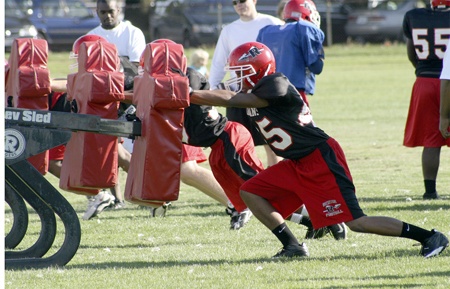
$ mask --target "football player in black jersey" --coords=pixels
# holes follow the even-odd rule
[[[314,124],[311,114],[301,95],[282,73],[274,73],[275,63],[273,54],[266,45],[256,42],[249,42],[235,48],[229,56],[226,70],[235,72],[237,76],[225,83],[226,87],[231,85],[239,87],[238,92],[226,90],[195,90],[191,92],[191,103],[203,105],[214,105],[247,108],[247,113],[276,154],[284,158],[284,160],[264,170],[246,182],[241,187],[241,197],[255,216],[259,220],[279,239],[284,248],[273,257],[293,257],[310,256],[305,243],[300,244],[287,226],[284,220],[301,206],[306,205],[314,227],[318,228],[344,222],[352,231],[407,238],[415,240],[422,244],[420,254],[425,257],[436,256],[448,246],[449,242],[445,235],[435,230],[430,231],[389,217],[375,216],[366,216],[360,207],[355,193],[355,189],[345,156],[338,142]]]
[[[227,208],[227,213],[231,214],[230,229],[239,229],[247,223],[252,214],[240,196],[239,191],[240,187],[244,182],[263,170],[263,166],[256,154],[251,134],[244,125],[229,120],[221,114],[212,106],[191,104],[185,111],[183,141],[189,145],[204,147],[212,147],[209,159],[211,170],[236,209]],[[302,207],[288,219],[307,227],[306,239],[317,239],[331,233],[336,240],[346,239],[347,231],[344,223],[321,228],[314,230],[305,209]],[[189,67],[187,73],[191,89],[209,90],[209,82],[201,73]]]
[[[210,147],[209,163],[212,171],[216,179],[223,189],[234,208],[227,207],[227,213],[231,216],[230,229],[237,230],[244,226],[249,220],[252,214],[241,198],[239,192],[240,186],[247,180],[251,178],[264,169],[263,165],[256,154],[252,137],[246,127],[239,123],[230,121],[212,106],[191,104],[184,112],[183,142],[192,146],[203,147]],[[191,88],[202,90],[209,90],[209,84],[205,77],[199,72],[192,68],[187,68],[187,75]]]

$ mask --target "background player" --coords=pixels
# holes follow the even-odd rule
[[[320,16],[313,1],[309,0],[291,0],[286,3],[283,12],[283,19],[287,22],[283,25],[269,25],[261,29],[256,40],[264,44],[271,49],[276,61],[276,72],[280,72],[284,74],[300,92],[304,92],[308,95],[313,95],[315,90],[315,74],[321,74],[323,67],[324,52],[323,48],[324,34],[320,29]]]
[[[422,199],[439,199],[436,184],[440,161],[441,146],[450,146],[450,139],[445,140],[439,130],[439,117],[440,85],[439,78],[442,68],[442,62],[448,41],[450,34],[450,0],[430,0],[431,8],[414,8],[405,14],[403,22],[403,30],[407,40],[407,56],[415,69],[416,79],[412,90],[411,97],[404,135],[403,145],[407,147],[423,147],[422,156],[422,171],[424,180],[425,192]]]
[[[228,56],[233,49],[242,44],[249,41],[255,41],[260,29],[268,25],[284,23],[279,19],[270,15],[258,13],[256,6],[258,0],[233,0],[233,5],[236,13],[239,15],[239,19],[227,25],[222,29],[218,40],[216,44],[211,63],[209,81],[212,89],[216,89],[220,85],[226,74],[224,70]],[[229,120],[238,122],[242,124],[251,132],[255,146],[263,145],[267,156],[267,165],[270,166],[276,163],[280,160],[271,150],[247,116],[244,109],[237,108],[227,108],[226,115]]]

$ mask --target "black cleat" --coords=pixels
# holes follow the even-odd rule
[[[150,217],[165,217],[168,209],[171,204],[171,202],[164,202],[163,205],[155,208],[154,207],[150,207]]]
[[[307,257],[309,256],[309,252],[307,247],[305,243],[302,243],[297,246],[288,246],[279,251],[277,254],[272,257],[273,258],[284,258],[303,257]]]
[[[318,239],[324,237],[325,235],[329,233],[329,231],[327,227],[323,227],[316,230],[313,229],[313,227],[308,227],[305,237],[305,239]]]
[[[447,237],[443,234],[433,229],[434,234],[430,237],[426,239],[425,240],[422,244],[422,249],[421,247],[420,253],[423,257],[427,258],[439,255],[445,248],[449,246],[449,241]]]
[[[330,226],[327,227],[328,229],[336,240],[345,240],[347,236],[347,228],[345,224],[346,223],[340,223],[338,224],[337,224]]]
[[[248,223],[252,215],[252,213],[248,208],[246,209],[240,213],[238,211],[234,210],[231,216],[230,225],[230,229],[233,230],[238,230]]]
[[[439,195],[438,194],[436,190],[435,192],[431,193],[424,193],[423,195],[423,199],[426,200],[440,199]]]

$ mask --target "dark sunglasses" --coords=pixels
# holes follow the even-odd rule
[[[237,5],[239,3],[244,3],[248,0],[234,0],[232,1],[233,5]]]

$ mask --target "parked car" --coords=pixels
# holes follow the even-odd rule
[[[389,40],[405,42],[402,27],[403,19],[406,12],[414,8],[425,7],[426,3],[422,0],[390,0],[378,2],[377,5],[372,8],[361,10],[357,10],[350,14],[345,29],[347,35],[357,42],[377,42]]]
[[[19,38],[36,38],[38,34],[37,29],[32,24],[23,12],[19,8],[14,0],[6,0],[5,3],[5,51],[9,52],[13,43],[14,39]]]
[[[321,17],[321,29],[325,34],[325,40],[324,45],[336,43],[342,43],[347,41],[347,35],[344,28],[347,22],[348,16],[353,9],[350,3],[346,3],[342,0],[313,0],[319,13]],[[330,21],[330,31],[328,31],[328,21]]]
[[[151,41],[160,38],[168,38],[187,47],[192,46],[198,46],[204,44],[212,44],[216,43],[222,27],[227,24],[239,18],[232,5],[232,1],[226,0],[170,0],[168,1],[156,1],[153,12],[149,17],[149,28]]]
[[[75,40],[100,24],[98,18],[91,9],[87,7],[83,1],[79,0],[16,0],[22,8],[28,14],[28,18],[38,30],[39,37],[47,40],[50,49],[55,50],[71,48]]]

